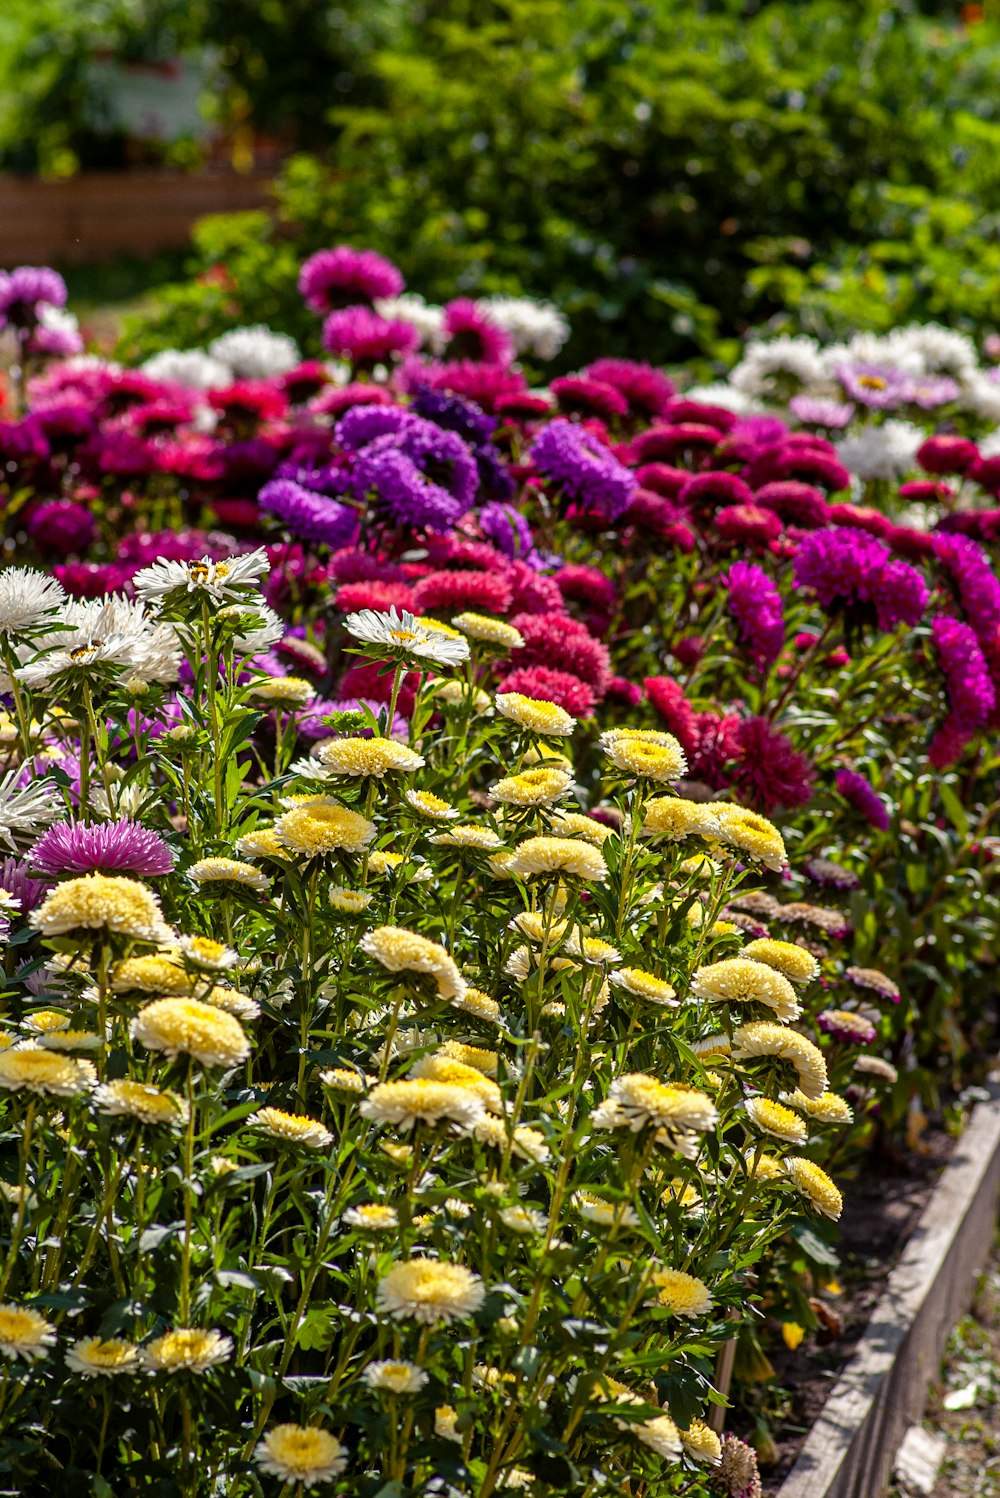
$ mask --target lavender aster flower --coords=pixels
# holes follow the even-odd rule
[[[905,387],[905,398],[907,402],[925,410],[930,410],[958,399],[962,389],[956,381],[948,376],[925,376],[920,378],[910,380]]]
[[[638,485],[635,474],[623,466],[592,433],[564,419],[555,419],[535,440],[530,455],[536,469],[559,488],[565,497],[599,513],[611,521],[618,519],[627,507]]]
[[[475,460],[460,437],[418,417],[411,416],[398,432],[378,437],[357,455],[354,480],[355,490],[361,497],[372,491],[398,522],[448,531],[474,501],[478,478]]]
[[[10,857],[0,862],[0,888],[20,902],[20,915],[25,915],[37,906],[45,896],[47,886],[29,877],[26,862]]]
[[[890,824],[890,815],[885,803],[861,773],[842,767],[836,772],[835,781],[838,792],[874,827],[880,830],[887,830]]]
[[[403,430],[413,419],[411,413],[402,407],[374,405],[364,405],[351,408],[336,424],[333,435],[338,446],[346,451],[358,451],[376,438]]]
[[[789,409],[798,420],[807,425],[818,426],[833,430],[845,428],[855,413],[855,405],[851,402],[842,403],[830,399],[797,394],[789,402]]]
[[[785,633],[780,594],[761,567],[749,563],[737,562],[732,565],[726,579],[729,590],[728,609],[737,622],[742,640],[749,647],[758,671],[763,674],[778,657],[784,644]]]
[[[888,548],[869,534],[850,527],[833,527],[813,532],[804,538],[794,561],[794,579],[797,587],[809,589],[822,607],[833,613],[846,611],[849,630],[856,629],[873,613],[880,629],[891,630],[901,623],[916,624],[922,616],[928,599],[928,590],[920,574],[906,563],[894,560]]]
[[[867,363],[841,364],[836,371],[837,377],[850,398],[871,409],[891,409],[906,401],[909,381],[903,372],[891,366]]]
[[[173,867],[173,855],[160,835],[127,818],[119,821],[99,824],[66,822],[53,825],[34,846],[27,858],[32,871],[49,875],[121,872],[129,872],[145,877],[167,874]]]
[[[474,402],[459,395],[424,386],[418,390],[411,409],[421,416],[448,430],[455,432],[467,443],[476,461],[481,489],[486,493],[501,500],[513,496],[515,484],[501,454],[491,439],[498,423]]]
[[[1000,583],[993,572],[985,554],[974,540],[959,534],[940,534],[934,537],[935,554],[954,582],[961,606],[978,638],[982,641],[991,641],[1000,625]]]
[[[481,531],[498,549],[510,558],[528,558],[534,554],[534,544],[530,525],[524,516],[512,505],[496,502],[485,505],[480,512],[479,521]]]
[[[10,326],[22,328],[32,328],[38,322],[42,306],[62,308],[67,301],[67,289],[62,277],[51,268],[20,266],[8,274],[0,272],[0,327]]]
[[[279,518],[294,536],[335,548],[350,544],[356,533],[358,522],[357,512],[349,505],[339,503],[319,493],[314,492],[290,479],[275,479],[264,486],[259,495],[260,508]]]
[[[969,626],[949,617],[937,617],[932,624],[932,638],[939,665],[945,677],[949,708],[948,715],[933,737],[929,751],[930,762],[939,768],[955,761],[978,729],[987,721],[996,704],[996,694],[987,663],[974,630]]]

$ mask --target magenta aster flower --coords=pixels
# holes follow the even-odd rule
[[[730,725],[728,737],[736,762],[728,777],[752,806],[768,814],[781,807],[791,809],[804,805],[811,799],[816,772],[806,755],[796,750],[788,737],[762,717],[752,716]]]
[[[932,622],[932,639],[939,665],[945,677],[950,712],[932,739],[929,751],[930,763],[940,768],[955,761],[979,728],[987,721],[995,706],[996,694],[988,665],[973,629],[953,618],[939,617]]]
[[[323,325],[323,346],[331,355],[348,360],[356,366],[369,367],[415,351],[419,343],[419,331],[410,324],[399,320],[385,320],[364,306],[353,306],[330,313]]]
[[[323,314],[363,302],[372,303],[377,299],[397,297],[403,290],[405,283],[399,269],[372,250],[356,250],[346,244],[327,250],[319,251],[304,262],[299,271],[298,288],[310,310]]]
[[[568,376],[555,379],[550,383],[550,390],[557,400],[560,411],[566,414],[581,416],[596,416],[605,420],[628,415],[628,402],[624,395],[614,387],[594,378],[578,376]]]
[[[845,768],[837,769],[835,780],[837,790],[872,826],[880,830],[887,830],[890,825],[890,814],[884,802],[865,778],[858,772]]]
[[[513,361],[515,347],[509,336],[489,315],[487,310],[471,299],[459,298],[445,305],[442,327],[443,334],[447,340],[447,352],[450,359],[469,360],[508,367]]]
[[[606,357],[588,366],[582,372],[590,379],[611,386],[624,396],[632,413],[651,420],[662,414],[675,396],[675,387],[670,379],[650,364]]]
[[[22,266],[8,273],[0,272],[0,327],[33,328],[38,320],[40,308],[46,306],[61,308],[67,301],[67,289],[62,277],[51,268]]]
[[[173,855],[161,836],[128,818],[115,822],[92,824],[73,822],[57,823],[47,830],[28,855],[28,862],[33,873],[49,875],[128,872],[147,877],[166,874],[173,868]]]
[[[779,656],[784,645],[785,631],[780,594],[763,569],[751,563],[735,562],[725,580],[729,589],[728,610],[737,623],[742,641],[748,646],[758,672],[763,675]]]
[[[845,612],[849,631],[856,629],[873,613],[880,629],[891,630],[902,622],[914,626],[922,616],[928,599],[928,591],[921,575],[906,563],[894,560],[888,547],[863,531],[847,527],[834,527],[811,533],[803,539],[793,567],[795,584],[812,592],[820,606],[832,613]]]
[[[1000,625],[1000,583],[994,573],[985,554],[975,541],[962,534],[940,534],[935,537],[935,554],[954,583],[960,605],[978,638],[984,642],[992,639]]]
[[[975,442],[957,435],[945,434],[936,434],[925,440],[917,450],[916,461],[925,471],[937,475],[963,474],[975,464],[980,456]]]
[[[42,902],[48,886],[29,877],[27,870],[27,862],[8,857],[0,863],[0,889],[4,890],[7,894],[20,901],[20,915],[24,916]]]
[[[778,480],[762,485],[753,496],[753,503],[759,507],[773,511],[787,524],[791,524],[803,529],[810,529],[824,526],[828,523],[829,507],[823,493],[813,486],[797,480]]]

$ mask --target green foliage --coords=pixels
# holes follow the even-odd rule
[[[343,104],[327,89],[329,155],[295,156],[280,179],[281,232],[292,232],[298,258],[333,241],[370,245],[397,260],[412,286],[434,300],[465,292],[525,292],[554,298],[574,323],[567,364],[602,351],[669,362],[700,350],[724,356],[745,326],[785,312],[827,329],[926,314],[976,325],[988,317],[997,259],[995,227],[980,205],[997,202],[1000,44],[992,22],[966,30],[931,19],[906,0],[747,5],[605,0],[501,0],[473,8],[461,0],[406,7],[396,42],[370,56],[382,106]],[[297,316],[289,256],[257,241],[230,245],[226,259],[244,316],[256,319],[282,297],[283,326]],[[180,338],[171,316],[152,325],[149,347]],[[218,226],[199,245],[199,267],[219,252]]]

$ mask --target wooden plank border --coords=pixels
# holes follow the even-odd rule
[[[992,1085],[990,1100],[978,1104],[876,1307],[870,1322],[776,1498],[880,1498],[887,1486],[900,1443],[908,1427],[922,1417],[929,1386],[938,1369],[948,1335],[970,1303],[976,1279],[986,1261],[995,1238],[1000,1187],[1000,1085]]]

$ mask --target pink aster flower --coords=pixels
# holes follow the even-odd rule
[[[590,379],[612,387],[625,397],[632,414],[649,419],[657,418],[665,411],[675,394],[675,388],[671,380],[650,364],[621,359],[607,358],[596,361],[584,369],[582,373]]]
[[[988,665],[973,628],[955,619],[941,616],[932,623],[932,639],[939,666],[944,675],[949,705],[948,715],[934,736],[929,751],[930,763],[940,768],[955,761],[979,728],[987,722],[995,706],[996,696]]]
[[[447,341],[446,352],[451,359],[468,360],[507,367],[513,362],[514,345],[507,333],[491,318],[487,309],[471,299],[459,298],[445,305],[441,332]]]
[[[569,415],[594,415],[607,419],[628,415],[628,402],[624,395],[612,386],[593,378],[569,376],[555,379],[550,384],[551,393],[556,397],[560,411]]]
[[[533,666],[514,670],[503,679],[503,691],[509,693],[519,693],[530,698],[556,703],[574,716],[580,718],[589,716],[593,711],[596,699],[592,687],[571,673],[542,666]]]
[[[937,475],[963,474],[973,466],[979,457],[978,448],[972,440],[957,435],[937,434],[926,439],[916,452],[916,461],[925,471]]]
[[[310,309],[321,314],[364,302],[373,303],[376,299],[397,297],[403,290],[405,283],[399,269],[372,250],[357,250],[345,244],[332,249],[319,251],[304,262],[299,272],[298,289]]]
[[[323,324],[323,346],[331,355],[348,360],[357,367],[369,367],[415,351],[419,343],[419,331],[410,324],[399,320],[383,319],[365,306],[354,306],[331,312]]]
[[[742,641],[748,646],[758,672],[763,675],[779,656],[784,644],[785,632],[781,596],[763,569],[751,563],[737,562],[732,565],[725,580],[729,589],[728,610],[737,623]]]
[[[48,875],[131,872],[145,878],[169,873],[173,867],[173,855],[160,835],[127,818],[116,822],[93,824],[74,822],[57,823],[47,830],[31,851],[27,859],[32,871]]]

